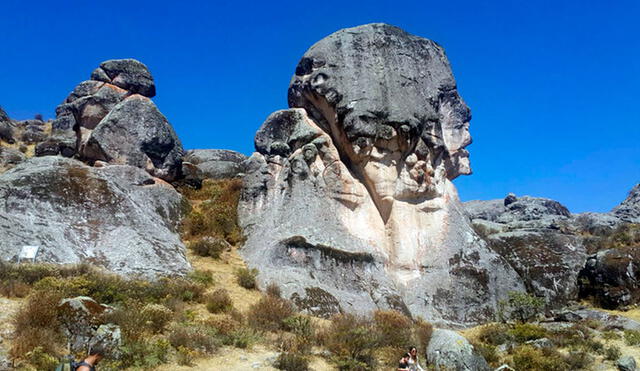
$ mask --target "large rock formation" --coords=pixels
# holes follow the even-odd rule
[[[638,184],[633,187],[629,193],[627,198],[619,205],[612,210],[612,213],[624,221],[634,223],[640,223],[640,184]]]
[[[452,179],[471,172],[466,146],[472,142],[468,131],[470,112],[460,97],[447,59],[442,48],[432,41],[411,35],[398,28],[382,24],[370,24],[336,32],[312,46],[300,60],[289,88],[289,109],[276,112],[267,119],[255,136],[256,151],[249,160],[239,213],[248,238],[243,253],[249,264],[260,269],[260,279],[263,283],[274,282],[301,308],[315,314],[330,314],[337,311],[367,312],[377,308],[392,308],[424,317],[441,325],[454,326],[474,324],[492,317],[497,303],[507,292],[525,289],[517,273],[474,232],[460,204]]]
[[[101,167],[90,167],[78,161],[61,157],[46,156],[25,161],[0,176],[0,259],[5,260],[15,259],[23,245],[36,245],[40,247],[36,261],[62,263],[90,262],[121,274],[139,274],[147,276],[183,274],[191,268],[185,257],[185,248],[180,240],[177,229],[182,213],[183,199],[170,185],[153,178],[143,170],[132,166],[120,165]]]
[[[154,176],[170,181],[175,179],[180,175],[183,150],[180,142],[172,127],[150,99],[155,95],[155,87],[152,76],[145,65],[133,59],[104,61],[91,75],[91,80],[80,83],[56,110],[56,120],[53,121],[51,138],[37,145],[36,154],[40,156],[60,154],[67,157],[76,156],[80,159],[90,163],[101,161],[117,164],[126,164],[145,169]]]
[[[488,242],[491,247],[505,258],[518,273],[526,285],[529,292],[535,295],[545,297],[548,303],[554,306],[561,306],[569,300],[576,299],[579,291],[577,277],[585,262],[587,254],[580,235],[573,226],[572,215],[566,207],[554,200],[526,196],[520,197],[510,194],[503,200],[475,201],[464,202],[464,206],[475,228]]]

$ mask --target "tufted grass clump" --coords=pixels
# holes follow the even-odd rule
[[[257,280],[258,270],[256,269],[240,268],[235,271],[235,274],[237,282],[240,286],[246,289],[257,289]]]
[[[413,342],[410,331],[412,327],[412,320],[405,315],[395,310],[378,310],[373,313],[373,318],[375,329],[380,338],[379,346],[391,346],[397,348],[401,351],[404,350],[413,344]]]
[[[14,327],[12,346],[9,352],[10,358],[14,359],[26,357],[28,353],[38,349],[37,352],[60,357],[63,345],[64,337],[60,330],[60,323],[58,319],[58,305],[63,296],[56,292],[39,292],[30,294],[20,309],[12,319]]]
[[[216,330],[203,324],[185,323],[181,323],[179,324],[175,324],[169,329],[168,339],[170,343],[174,348],[178,349],[181,347],[203,353],[210,354],[219,348],[222,343]]]
[[[513,352],[512,359],[512,365],[516,370],[523,371],[536,371],[543,370],[566,371],[572,370],[566,362],[564,356],[554,349],[545,348],[540,349],[527,345],[516,348]]]
[[[332,317],[331,324],[322,337],[326,348],[331,352],[333,360],[340,369],[368,369],[375,368],[376,364],[374,353],[380,342],[380,338],[375,328],[374,322],[368,318],[356,316],[352,314],[340,314]]]

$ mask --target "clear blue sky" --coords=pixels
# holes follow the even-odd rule
[[[387,22],[443,44],[451,61],[461,94],[472,109],[471,132],[475,142],[469,147],[474,175],[455,180],[462,200],[502,198],[509,192],[548,197],[561,201],[573,211],[607,211],[623,199],[630,188],[640,180],[640,25],[640,1],[632,1],[395,1],[294,1],[228,2],[156,1],[3,1],[0,9],[0,104],[16,119],[31,118],[36,112],[52,118],[56,105],[104,59],[135,57],[148,65],[156,81],[158,94],[154,101],[175,127],[186,148],[225,148],[251,154],[255,131],[270,112],[286,107],[286,88],[299,58],[314,42],[338,29],[373,22]]]

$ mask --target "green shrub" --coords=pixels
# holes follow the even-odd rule
[[[619,332],[610,330],[611,331],[605,331],[602,333],[602,337],[603,339],[608,341],[613,340],[618,340],[622,339],[622,336]]]
[[[227,242],[220,238],[204,237],[196,240],[188,244],[189,249],[190,249],[196,254],[203,257],[210,257],[215,259],[219,259],[223,251],[229,246]]]
[[[57,358],[45,352],[42,347],[38,346],[31,351],[26,354],[26,359],[28,363],[36,368],[36,370],[51,370],[55,368],[59,362]]]
[[[238,284],[242,287],[246,289],[254,289],[257,287],[257,283],[256,279],[258,274],[258,270],[256,269],[241,268],[237,270],[236,269],[235,273]]]
[[[18,298],[22,298],[26,297],[29,293],[31,289],[29,285],[19,280],[15,279],[11,279],[4,281],[0,282],[0,295],[6,297],[11,298],[13,297]]]
[[[614,345],[607,347],[604,350],[604,358],[607,360],[615,361],[621,357],[622,355],[620,348]]]
[[[194,282],[202,285],[208,287],[214,284],[214,279],[211,270],[195,270],[190,272],[187,276],[188,279]]]
[[[519,323],[514,326],[514,328],[508,331],[509,335],[518,343],[523,343],[530,340],[534,340],[542,338],[546,336],[546,330],[539,326],[533,324],[527,323]]]
[[[153,369],[163,364],[168,362],[168,358],[170,347],[169,341],[164,338],[157,339],[138,339],[136,340],[126,339],[120,348],[121,356],[114,360],[107,360],[103,366],[102,361],[99,369],[124,369],[128,368],[149,369]]]
[[[501,359],[498,354],[495,346],[489,344],[485,344],[481,342],[472,342],[474,349],[493,367],[499,367]]]
[[[281,330],[285,329],[284,320],[294,314],[294,307],[288,300],[268,295],[263,297],[249,309],[248,320],[251,327],[261,330],[272,331]]]
[[[565,360],[571,370],[580,370],[589,369],[590,365],[594,362],[594,358],[587,353],[582,351],[575,351],[569,353],[565,358]]]
[[[640,345],[640,331],[634,330],[626,330],[625,329],[624,334],[625,343],[630,346],[635,346]]]
[[[512,366],[519,371],[525,371],[529,370],[533,371],[550,370],[558,371],[571,370],[564,360],[564,357],[555,350],[547,348],[539,349],[528,345],[524,345],[514,349],[512,356],[513,362]]]
[[[510,292],[506,301],[500,301],[500,307],[499,316],[504,320],[509,319],[521,322],[528,322],[539,316],[545,304],[545,300],[523,292]]]
[[[580,324],[575,324],[568,328],[561,329],[553,331],[550,335],[551,340],[559,347],[570,347],[575,348],[584,347],[586,342],[591,338],[591,334],[590,329]]]
[[[304,356],[299,355],[294,353],[288,353],[282,352],[278,357],[275,362],[274,367],[280,370],[293,371],[305,371],[309,369],[309,360]]]
[[[194,365],[193,360],[197,355],[197,352],[188,348],[183,346],[179,346],[177,349],[176,358],[177,356],[177,362],[179,365],[186,366],[190,367]]]
[[[206,179],[203,183],[201,188],[197,190],[189,187],[182,187],[178,190],[185,195],[189,200],[202,201],[198,206],[199,210],[191,210],[183,220],[182,229],[183,235],[187,238],[194,238],[208,236],[212,236],[222,238],[232,244],[236,244],[242,242],[242,234],[237,222],[237,210],[242,184],[241,179],[232,179],[216,180]]]
[[[233,307],[233,302],[226,289],[221,288],[205,296],[205,302],[207,310],[212,313],[217,313],[230,311]]]
[[[260,337],[253,329],[245,327],[239,327],[226,335],[223,339],[224,344],[232,346],[243,349],[249,348],[250,346],[260,340]]]
[[[309,339],[313,338],[315,334],[315,328],[309,316],[301,315],[300,314],[288,317],[283,320],[283,325],[285,330],[291,332],[296,335],[304,338]]]

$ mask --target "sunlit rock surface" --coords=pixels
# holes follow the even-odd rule
[[[492,318],[498,301],[509,291],[525,289],[517,273],[473,231],[450,180],[471,172],[466,146],[472,142],[469,133],[470,110],[460,97],[444,50],[432,41],[411,35],[394,26],[371,24],[336,32],[312,46],[299,62],[289,88],[289,109],[273,113],[259,129],[255,139],[256,151],[249,160],[240,209],[240,221],[248,238],[243,253],[250,265],[261,269],[260,281],[280,284],[284,294],[309,312],[327,315],[337,311],[365,313],[378,308],[393,308],[448,326],[465,326]]]

